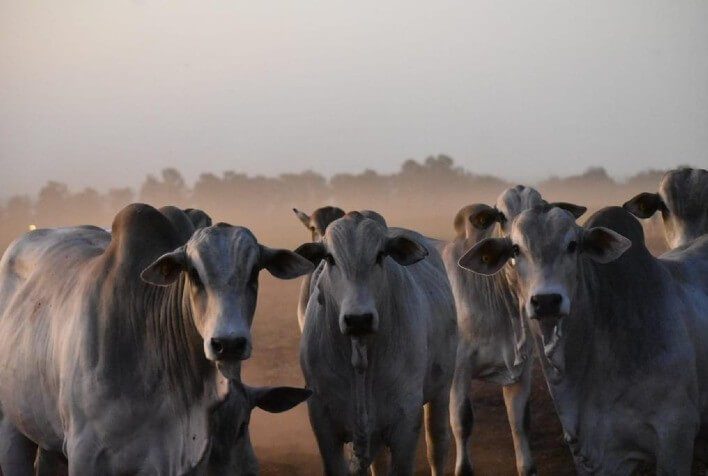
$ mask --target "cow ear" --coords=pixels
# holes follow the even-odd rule
[[[147,283],[159,286],[167,286],[175,282],[182,271],[186,270],[186,256],[183,246],[173,251],[165,254],[160,257],[143,271],[140,276],[143,281]]]
[[[260,267],[268,270],[274,276],[280,279],[292,279],[310,273],[314,270],[313,264],[295,252],[283,249],[272,249],[259,244],[261,253],[260,260]]]
[[[555,202],[548,204],[551,206],[560,208],[569,212],[577,219],[581,217],[587,210],[587,207],[581,206],[566,202]]]
[[[625,251],[631,247],[632,241],[613,230],[603,227],[596,227],[588,229],[584,232],[582,242],[582,252],[595,261],[601,263],[608,263],[615,260],[621,256]]]
[[[637,195],[622,205],[628,211],[637,217],[643,219],[650,218],[656,211],[660,209],[662,205],[662,201],[660,197],[657,193],[649,193],[645,192]]]
[[[310,228],[310,216],[296,208],[292,208],[293,211],[297,217],[305,226],[309,231]]]
[[[278,413],[287,411],[306,400],[312,395],[312,391],[307,389],[290,387],[268,387],[252,388],[248,388],[249,397],[253,405],[271,413]]]
[[[498,272],[512,255],[512,244],[510,238],[487,238],[476,244],[462,256],[458,262],[459,266],[478,274],[487,275],[492,275]]]
[[[394,259],[399,264],[403,266],[408,266],[418,262],[428,256],[428,252],[427,249],[415,241],[402,236],[396,236],[388,238],[384,249],[384,253]]]
[[[470,214],[468,219],[475,228],[483,231],[491,226],[496,222],[501,223],[506,220],[503,213],[492,207],[487,207]]]
[[[325,244],[313,242],[311,243],[306,243],[298,247],[294,252],[310,261],[315,267],[327,256],[327,251],[324,245]]]

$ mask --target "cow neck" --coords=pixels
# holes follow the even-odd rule
[[[118,295],[115,305],[123,311],[116,314],[106,328],[104,343],[112,362],[108,369],[118,367],[123,369],[116,380],[117,388],[123,391],[127,388],[150,395],[159,389],[167,390],[167,395],[174,396],[174,404],[185,408],[205,394],[207,381],[215,375],[215,368],[204,356],[201,338],[194,324],[188,296],[187,281],[183,273],[177,281],[169,286],[161,287],[138,282],[131,294],[138,299],[124,299]],[[135,353],[129,356],[123,351],[127,348],[133,348]]]
[[[477,274],[460,268],[456,273],[461,276],[462,282],[458,285],[459,291],[466,295],[475,311],[481,318],[475,320],[475,333],[480,336],[496,336],[512,339],[514,350],[514,362],[507,362],[507,370],[513,375],[517,373],[515,369],[524,364],[528,357],[528,350],[526,344],[528,338],[525,325],[518,308],[518,300],[512,292],[508,277],[504,271],[489,276]],[[469,240],[463,247],[460,257],[469,249],[480,240]],[[512,336],[507,336],[509,328]]]
[[[583,411],[609,410],[618,396],[606,390],[616,388],[618,392],[640,372],[642,365],[652,360],[654,344],[660,342],[661,325],[660,304],[662,294],[658,264],[647,252],[646,256],[634,256],[631,267],[622,261],[605,264],[599,264],[583,258],[579,259],[579,282],[570,313],[562,322],[563,341],[561,347],[564,365],[560,376],[551,367],[540,345],[539,352],[548,385],[565,431],[570,439],[583,438],[577,433],[601,431],[602,422],[595,420],[591,426],[580,428]],[[611,382],[621,382],[617,386]]]

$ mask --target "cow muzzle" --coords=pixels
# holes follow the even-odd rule
[[[529,317],[536,322],[542,339],[544,353],[549,359],[554,354],[560,343],[562,336],[562,319],[567,313],[567,304],[563,296],[559,293],[545,293],[543,294],[534,294],[530,299],[530,310]]]
[[[251,353],[251,344],[249,338],[242,336],[236,336],[234,337],[215,337],[211,338],[209,343],[211,352],[214,357],[214,360],[244,360],[249,358]]]

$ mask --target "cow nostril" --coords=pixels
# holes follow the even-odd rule
[[[224,345],[222,341],[220,339],[212,338],[211,341],[212,350],[213,350],[215,354],[220,355],[224,352]]]
[[[530,299],[531,305],[534,307],[538,307],[539,303],[539,301],[536,295],[533,295]]]
[[[557,306],[558,306],[561,304],[562,300],[562,298],[560,294],[552,294],[550,300],[552,305]]]

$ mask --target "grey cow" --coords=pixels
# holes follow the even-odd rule
[[[511,221],[522,211],[545,203],[539,192],[530,187],[519,185],[501,192],[494,207],[483,204],[468,205],[459,211],[454,220],[456,236],[453,241],[439,244],[456,303],[459,338],[455,375],[451,398],[451,419],[457,448],[456,475],[472,474],[470,447],[474,418],[470,389],[472,378],[502,385],[503,394],[515,449],[517,470],[521,476],[536,473],[529,443],[529,409],[532,351],[523,320],[519,315],[517,301],[504,274],[485,276],[471,273],[458,265],[459,259],[474,245],[485,238],[504,236]],[[584,207],[561,204],[578,217],[585,211]]]
[[[509,237],[488,239],[476,244],[460,261],[460,265],[478,273],[491,274],[504,270],[512,280],[521,308],[537,344],[544,373],[579,474],[629,475],[640,460],[656,464],[657,474],[690,475],[695,440],[705,436],[708,420],[708,352],[705,346],[708,336],[708,237],[655,259],[645,247],[642,226],[629,212],[619,207],[607,207],[591,217],[583,228],[575,224],[573,215],[557,207],[543,206],[524,211],[511,223]]]
[[[328,225],[322,242],[304,244],[297,251],[317,263],[324,261],[308,303],[301,347],[301,364],[308,386],[313,392],[308,404],[312,424],[327,474],[340,475],[348,473],[342,446],[347,442],[354,442],[350,471],[355,474],[365,474],[369,465],[385,446],[391,451],[391,474],[412,474],[424,404],[429,460],[434,474],[442,474],[449,435],[449,392],[453,374],[456,343],[456,325],[454,303],[442,262],[434,247],[426,245],[426,238],[411,231],[387,229],[380,221],[356,212],[352,212]]]
[[[183,245],[176,229],[162,213],[147,205],[135,204],[124,208],[114,219],[111,235],[93,226],[33,231],[12,243],[0,263],[0,402],[3,416],[0,437],[0,466],[5,474],[31,474],[36,445],[50,452],[65,454],[72,474],[198,474],[206,469],[206,456],[210,450],[209,415],[212,407],[222,401],[228,384],[215,368],[217,364],[227,376],[237,377],[233,369],[250,354],[250,326],[256,301],[258,272],[263,267],[279,278],[293,278],[311,271],[311,264],[290,251],[271,249],[259,244],[248,229],[221,224],[199,230]]]
[[[704,169],[678,168],[667,172],[661,179],[658,193],[641,193],[625,203],[623,207],[639,218],[649,218],[660,210],[663,220],[666,238],[670,248],[677,248],[687,244],[708,232],[708,171]]]

